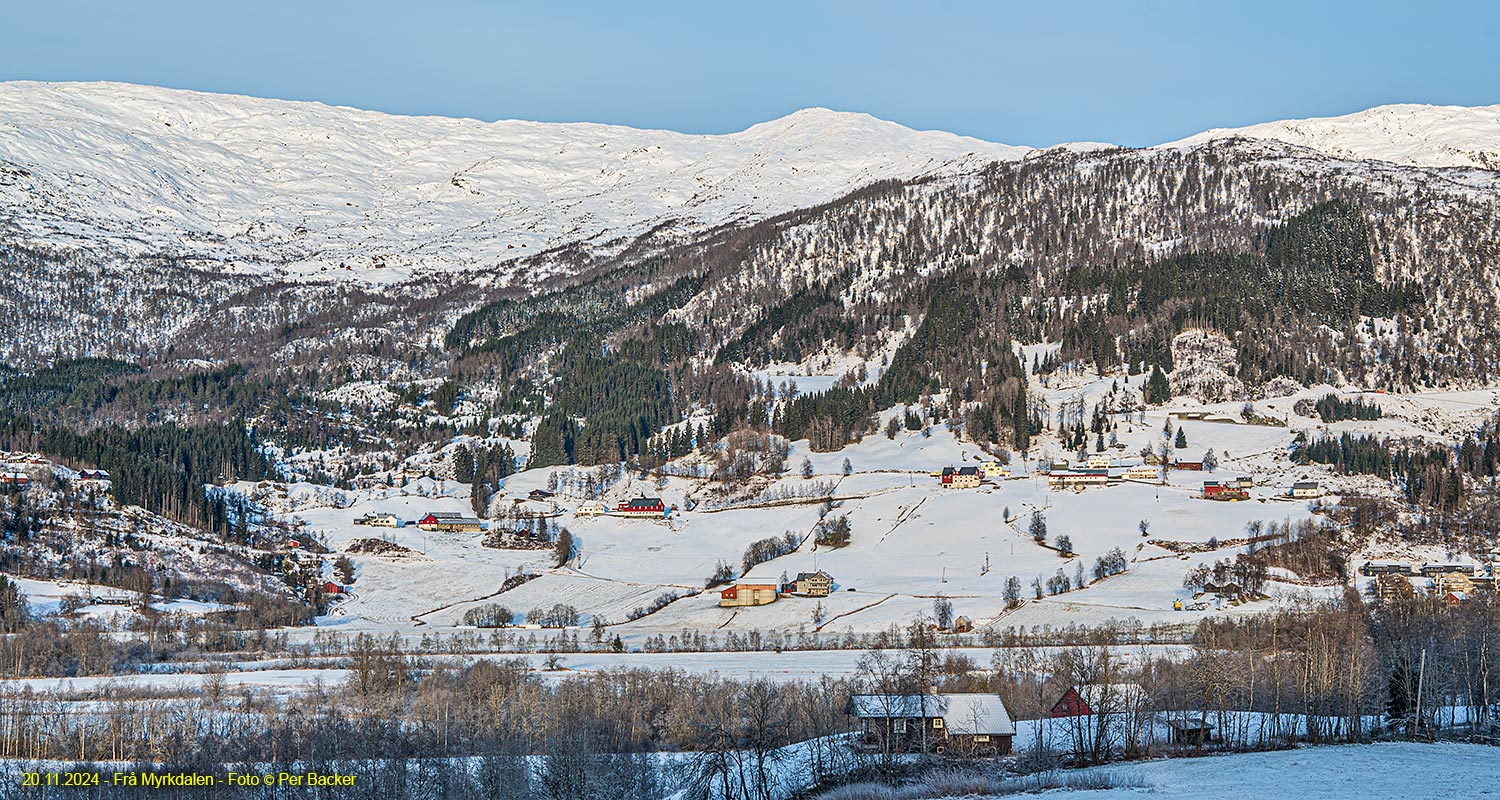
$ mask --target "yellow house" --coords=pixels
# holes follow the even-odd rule
[[[814,572],[804,572],[798,574],[793,584],[794,590],[797,594],[818,597],[826,597],[832,592],[833,579],[825,572],[819,570]]]

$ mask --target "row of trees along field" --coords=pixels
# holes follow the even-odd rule
[[[902,760],[879,744],[857,753],[826,736],[858,727],[846,712],[851,693],[902,694],[927,690],[995,692],[1021,720],[1040,720],[1068,686],[1138,684],[1144,691],[1102,694],[1095,717],[1023,723],[1023,767],[1053,767],[1066,755],[1084,763],[1181,751],[1162,737],[1157,719],[1199,714],[1214,727],[1214,739],[1190,749],[1241,750],[1388,738],[1493,735],[1497,727],[1500,602],[1477,598],[1454,609],[1426,599],[1368,604],[1352,591],[1339,601],[1304,605],[1272,614],[1204,620],[1184,652],[1113,647],[1004,648],[985,666],[963,652],[939,648],[930,626],[919,620],[886,648],[867,652],[853,677],[800,682],[740,681],[669,671],[596,672],[547,681],[521,661],[428,659],[407,655],[398,641],[359,636],[347,653],[348,679],[292,699],[230,690],[221,675],[209,674],[194,695],[142,703],[123,686],[86,713],[64,700],[31,694],[5,696],[0,723],[0,758],[155,763],[160,770],[217,770],[229,751],[240,761],[362,774],[361,797],[378,787],[392,798],[495,796],[579,800],[597,797],[653,798],[681,790],[691,797],[780,799],[792,777],[828,784],[900,774]]]

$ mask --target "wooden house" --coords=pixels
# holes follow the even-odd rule
[[[802,572],[797,575],[793,583],[793,589],[796,594],[814,597],[825,597],[831,594],[834,582],[830,575],[822,570],[812,572]]]
[[[579,505],[575,512],[575,516],[586,517],[605,515],[606,509],[604,505],[597,501],[589,501]]]
[[[1132,683],[1092,684],[1069,687],[1049,711],[1049,717],[1056,718],[1090,715],[1097,713],[1113,713],[1141,708],[1146,704],[1147,696],[1142,686]]]
[[[1158,480],[1162,477],[1160,467],[1147,465],[1140,465],[1127,468],[1122,476],[1128,480]]]
[[[1052,472],[1048,476],[1049,488],[1064,488],[1097,485],[1107,485],[1109,481],[1108,470],[1081,470],[1075,471]]]
[[[1181,471],[1203,471],[1204,467],[1201,461],[1188,461],[1179,459],[1173,462],[1172,468]]]
[[[777,600],[778,592],[775,582],[740,582],[721,589],[719,607],[734,607],[757,606],[769,604]]]
[[[325,581],[321,587],[324,594],[335,595],[340,595],[347,594],[346,588],[332,581]]]
[[[1205,499],[1221,501],[1237,501],[1249,499],[1249,494],[1247,490],[1218,481],[1205,481],[1203,485],[1201,496]]]
[[[1017,728],[998,695],[977,693],[928,694],[853,695],[848,711],[862,723],[862,745],[894,753],[911,753],[925,750],[960,755],[1002,755],[1010,752]]]
[[[544,501],[552,499],[556,494],[552,492],[544,489],[537,488],[532,490],[528,494],[528,499],[534,501]]]
[[[27,487],[32,483],[32,479],[25,472],[6,472],[0,474],[0,485],[5,485],[23,488]]]

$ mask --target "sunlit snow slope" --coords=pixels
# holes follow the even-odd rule
[[[304,275],[344,264],[382,281],[407,277],[414,268],[486,267],[559,244],[627,237],[671,220],[702,227],[823,203],[878,179],[915,177],[1024,155],[1028,150],[936,132],[919,132],[861,114],[808,109],[728,135],[696,135],[604,125],[395,116],[341,107],[109,83],[0,83],[0,224],[7,216],[30,239],[68,242],[105,241],[134,253],[160,252]]]

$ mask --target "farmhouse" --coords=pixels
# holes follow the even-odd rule
[[[26,473],[20,472],[8,472],[4,473],[0,473],[0,485],[7,485],[25,488],[31,484],[31,479]]]
[[[666,517],[666,508],[661,498],[657,497],[647,497],[641,496],[619,503],[612,513],[616,515],[631,517]]]
[[[1106,485],[1109,481],[1109,476],[1107,470],[1083,470],[1077,471],[1051,472],[1048,477],[1049,488],[1062,488],[1075,486]]]
[[[555,493],[539,488],[530,491],[528,495],[528,499],[534,501],[542,501],[549,500],[555,496]]]
[[[1141,465],[1127,468],[1123,475],[1124,478],[1130,480],[1158,480],[1161,476],[1161,472],[1158,466]]]
[[[369,513],[355,519],[353,524],[360,525],[366,525],[380,527],[389,527],[394,528],[402,526],[403,521],[394,514],[386,513]]]
[[[324,594],[335,595],[340,595],[347,594],[347,589],[340,585],[331,581],[325,581],[321,587]]]
[[[484,530],[484,522],[476,518],[466,517],[450,512],[431,512],[417,521],[417,528],[426,531],[457,532],[477,532]]]
[[[1085,464],[1086,468],[1092,468],[1107,469],[1113,466],[1112,459],[1108,454],[1100,453],[1096,453],[1088,457]]]
[[[1249,499],[1249,494],[1247,490],[1223,482],[1213,481],[1208,481],[1203,483],[1202,496],[1205,499],[1224,501],[1237,501]]]
[[[602,503],[595,501],[590,501],[582,504],[575,510],[575,516],[581,516],[585,517],[602,515],[606,513],[605,507]]]
[[[1457,606],[1468,600],[1468,594],[1463,592],[1450,591],[1443,595],[1442,601],[1445,605],[1452,606]]]
[[[1187,461],[1179,459],[1173,462],[1172,467],[1177,470],[1182,471],[1203,471],[1204,467],[1201,461]]]
[[[982,476],[986,478],[1002,478],[1009,477],[1010,473],[1009,468],[997,461],[992,460],[983,464],[981,467]]]
[[[1320,484],[1315,481],[1300,481],[1294,483],[1289,494],[1294,498],[1317,498],[1322,496],[1324,492]]]
[[[896,753],[920,752],[924,749],[965,755],[972,754],[999,755],[1009,753],[1017,729],[998,695],[974,693],[934,694],[855,695],[850,698],[849,713],[861,720],[863,728],[862,739],[865,745]]]
[[[86,481],[109,482],[112,480],[109,472],[102,470],[96,470],[84,469],[79,474],[79,481]]]
[[[814,597],[826,597],[832,592],[833,580],[826,572],[819,570],[814,572],[802,572],[797,575],[793,583],[793,590],[796,594]]]
[[[1092,684],[1068,688],[1050,710],[1049,717],[1056,718],[1089,715],[1097,713],[1113,713],[1140,708],[1147,702],[1147,696],[1141,685],[1130,683]]]
[[[1241,475],[1226,481],[1225,485],[1235,488],[1247,490],[1255,486],[1253,476],[1245,475]]]
[[[741,582],[724,588],[720,593],[719,607],[728,607],[758,606],[769,604],[775,601],[778,595],[777,588],[774,582],[762,583]]]

